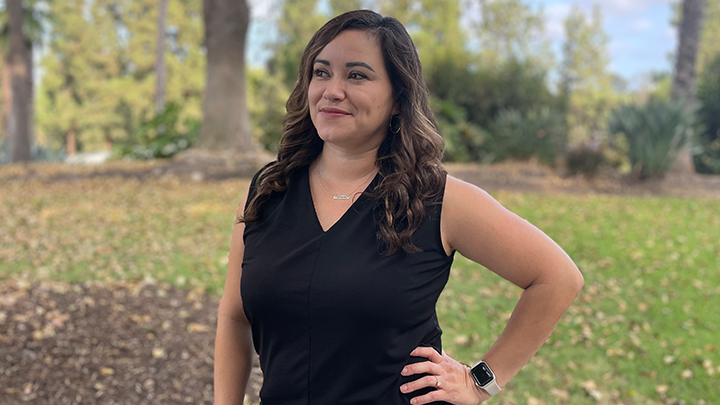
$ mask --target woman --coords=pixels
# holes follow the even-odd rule
[[[334,18],[315,34],[303,54],[298,82],[287,104],[288,111],[277,160],[261,170],[252,181],[246,203],[241,206],[233,233],[225,291],[220,304],[215,354],[215,396],[217,404],[241,404],[250,371],[253,344],[259,354],[264,377],[261,399],[263,404],[420,404],[431,403],[478,404],[498,392],[540,348],[583,285],[582,276],[563,250],[536,228],[503,208],[484,191],[447,175],[440,162],[443,144],[431,111],[416,49],[399,21],[368,11],[354,11]],[[442,352],[435,303],[447,280],[455,250],[525,289],[502,335],[472,370]]]

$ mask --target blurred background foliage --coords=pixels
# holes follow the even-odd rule
[[[720,174],[720,51],[714,59],[703,71],[699,79],[698,86],[698,97],[699,105],[698,114],[698,119],[701,125],[697,139],[699,146],[696,150],[695,159],[695,165],[698,172],[705,173]]]
[[[693,136],[694,123],[692,112],[687,112],[684,104],[679,102],[660,100],[651,100],[643,105],[631,104],[621,106],[611,112],[608,128],[609,132],[617,136],[624,136],[627,147],[627,152],[633,172],[640,178],[645,178],[659,175],[668,171],[682,148]]]
[[[332,16],[355,8],[370,8],[403,21],[417,45],[438,123],[447,145],[446,161],[491,163],[506,160],[534,160],[564,168],[570,173],[594,173],[604,167],[629,173],[637,162],[633,151],[646,141],[649,128],[659,128],[660,121],[648,122],[646,129],[624,130],[622,139],[611,132],[620,117],[660,108],[654,100],[670,100],[673,83],[670,72],[656,72],[649,86],[631,86],[609,70],[608,36],[603,30],[603,17],[598,6],[589,13],[574,5],[564,22],[565,41],[560,52],[553,52],[547,37],[544,10],[525,0],[301,0],[277,2],[277,36],[268,44],[269,58],[264,66],[249,66],[246,74],[248,106],[253,136],[260,147],[275,153],[281,133],[287,98],[296,82],[301,55],[312,34]],[[52,1],[25,1],[29,45],[41,46],[32,122],[33,135],[37,159],[62,159],[65,155],[84,151],[113,150],[122,156],[141,158],[167,157],[194,144],[202,120],[206,73],[202,0],[176,0],[168,3],[165,48],[168,108],[158,112],[153,101],[159,11],[155,0],[80,0]],[[700,173],[720,173],[720,44],[720,0],[707,0],[697,60],[698,81],[697,108],[688,105],[677,119],[694,127],[695,136],[690,140],[695,168]],[[7,99],[3,96],[3,134],[7,133]],[[652,175],[662,175],[669,166],[664,162],[644,165],[661,168]],[[463,19],[469,4],[479,18]],[[159,125],[168,131],[162,134],[148,125]],[[678,9],[673,23],[678,24],[683,9]],[[7,54],[6,35],[3,31],[3,48]],[[656,158],[660,161],[672,160],[672,155]],[[0,152],[0,162],[7,161],[7,154]],[[3,8],[0,19],[8,20]],[[0,62],[7,70],[7,58]],[[3,94],[8,92],[4,79]]]

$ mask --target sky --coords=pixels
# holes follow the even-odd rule
[[[608,50],[611,60],[609,69],[625,79],[631,87],[637,87],[653,72],[664,72],[671,73],[673,65],[671,58],[676,46],[676,29],[670,25],[673,0],[526,0],[532,7],[543,7],[546,20],[546,32],[553,45],[553,49],[559,53],[564,37],[563,21],[574,3],[589,14],[595,3],[599,4],[602,10],[604,30],[609,37]],[[270,55],[268,47],[277,36],[274,23],[279,14],[279,0],[249,0],[252,16],[248,38],[247,57],[250,64],[254,66],[261,66]]]
[[[671,56],[675,51],[677,40],[677,31],[671,24],[673,0],[605,0],[601,1],[585,0],[568,1],[564,0],[530,0],[537,5],[542,5],[547,19],[546,32],[558,50],[564,39],[563,21],[568,14],[573,4],[577,4],[589,14],[595,3],[600,4],[602,12],[604,29],[609,38],[608,50],[611,58],[610,70],[631,82],[641,80],[650,72],[672,72],[673,66]]]

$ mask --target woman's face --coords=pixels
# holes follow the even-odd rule
[[[343,149],[368,150],[379,147],[387,133],[391,115],[398,113],[393,100],[393,91],[380,48],[375,39],[364,31],[356,30],[346,30],[337,35],[317,56],[313,64],[313,72],[308,91],[311,119],[321,139]]]

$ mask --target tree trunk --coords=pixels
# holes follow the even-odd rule
[[[76,153],[76,132],[74,126],[67,131],[66,136],[66,152],[67,156],[74,156]]]
[[[27,106],[28,116],[28,137],[30,145],[34,145],[36,140],[35,135],[34,94],[34,73],[33,50],[33,43],[29,39],[26,43],[28,73],[26,82],[28,98]]]
[[[207,53],[206,88],[203,109],[204,117],[200,135],[199,148],[211,150],[233,150],[241,152],[256,151],[256,146],[252,137],[246,98],[245,79],[245,61],[244,56],[246,35],[249,21],[249,11],[245,0],[203,0],[205,31],[205,42]]]
[[[681,21],[678,31],[678,46],[677,50],[675,72],[672,89],[672,99],[685,102],[689,107],[695,104],[695,98],[697,71],[696,66],[703,15],[706,0],[683,0]],[[695,173],[692,154],[688,143],[679,154],[671,169],[670,174],[683,175]]]
[[[165,48],[165,41],[166,21],[168,0],[161,0],[160,4],[158,20],[158,33],[157,38],[156,61],[155,69],[156,77],[156,95],[155,99],[156,105],[156,113],[161,114],[165,109],[166,81],[166,72],[164,52]]]
[[[13,99],[10,126],[10,162],[31,161],[31,152],[29,132],[29,121],[28,106],[30,100],[27,83],[29,74],[25,36],[22,31],[23,19],[22,0],[8,0],[7,4],[9,12],[9,40],[11,72],[12,94]]]
[[[684,0],[682,6],[682,16],[681,23],[678,30],[678,46],[676,58],[675,74],[673,82],[672,95],[672,100],[683,100],[687,102],[694,102],[695,98],[696,83],[697,73],[696,66],[705,0]]]
[[[9,127],[12,111],[12,98],[11,75],[9,54],[5,54],[2,67],[2,89],[1,87],[2,95],[2,127],[3,135],[8,143],[10,140],[10,125]]]

